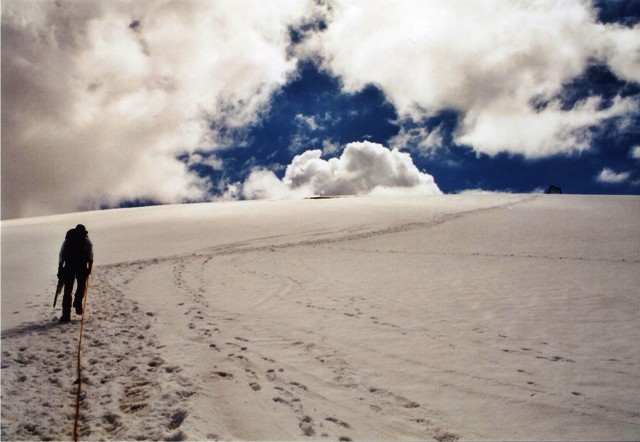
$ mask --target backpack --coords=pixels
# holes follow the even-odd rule
[[[61,254],[61,258],[72,268],[76,269],[83,268],[90,259],[88,251],[88,237],[73,229],[67,232]]]

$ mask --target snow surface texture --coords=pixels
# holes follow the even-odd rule
[[[89,290],[82,352],[83,388],[80,435],[82,439],[242,439],[246,440],[291,439],[437,439],[640,439],[640,406],[640,314],[640,197],[493,194],[394,198],[372,197],[291,201],[259,201],[115,210],[2,222],[2,439],[72,439],[79,316],[67,326],[55,322],[61,313],[51,308],[58,250],[67,229],[84,222],[94,244],[96,260]]]

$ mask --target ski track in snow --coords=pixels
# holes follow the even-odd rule
[[[351,361],[346,346],[359,344],[345,336],[346,345],[339,347],[329,338],[301,325],[285,336],[278,324],[269,322],[270,307],[291,298],[302,309],[331,320],[353,321],[353,327],[372,327],[398,339],[411,333],[411,327],[386,318],[384,309],[376,300],[344,293],[318,297],[304,292],[305,282],[296,278],[296,270],[260,273],[260,267],[231,269],[237,256],[268,253],[282,254],[293,248],[332,247],[354,251],[361,250],[348,244],[384,235],[428,229],[459,218],[513,207],[536,198],[531,197],[505,204],[455,213],[443,213],[421,222],[372,227],[362,225],[340,231],[323,230],[296,238],[278,236],[204,248],[185,255],[106,265],[95,268],[90,285],[82,353],[83,379],[79,437],[94,440],[168,440],[237,438],[238,433],[220,423],[210,422],[208,431],[202,432],[204,416],[194,416],[194,401],[212,395],[223,421],[225,403],[231,395],[237,401],[229,413],[241,413],[242,400],[258,404],[268,422],[269,415],[287,416],[270,422],[291,439],[328,438],[349,441],[365,435],[389,439],[404,437],[453,441],[465,436],[449,426],[447,418],[424,402],[363,371],[362,362]],[[2,336],[2,439],[67,440],[72,437],[75,398],[76,356],[80,319],[61,326],[52,315],[50,306],[31,304],[46,320],[6,331]],[[609,403],[591,404],[583,392],[573,391],[566,399],[527,369],[518,369],[522,384],[487,377],[463,367],[445,374],[461,381],[450,388],[478,394],[470,382],[492,384],[498,397],[521,402],[520,396],[563,402],[562,411],[572,410],[587,417],[595,413],[614,420],[628,412]],[[578,364],[560,351],[572,351],[561,343],[525,342],[478,326],[472,331],[479,344],[486,345],[489,334],[502,343],[499,351],[532,363]],[[265,280],[265,291],[252,307],[256,318],[263,312],[265,319],[259,325],[242,317],[242,312],[222,305],[209,305],[217,284],[234,284],[234,277]],[[175,292],[175,302],[164,312],[141,305],[140,294],[148,279],[160,274],[169,275],[168,292]],[[424,339],[432,346],[451,346],[452,337],[437,332],[439,326],[462,327],[454,317],[433,316],[433,325]],[[166,326],[175,327],[175,335],[192,347],[190,356],[181,360],[165,347],[177,344],[160,340],[155,330]],[[443,369],[438,364],[407,358],[401,362],[429,375]],[[626,376],[633,368],[623,360],[601,361],[602,371],[613,370]],[[365,346],[358,350],[376,360],[376,350]],[[378,428],[375,416],[394,416]],[[195,368],[205,377],[196,380],[186,374]],[[608,261],[597,257],[568,257],[564,259]],[[526,255],[531,259],[559,259],[563,257]],[[363,416],[356,422],[344,416]],[[632,423],[638,416],[628,415],[626,419]],[[434,313],[424,310],[425,319]],[[303,259],[295,265],[307,266]],[[14,401],[27,403],[17,407]]]
[[[179,366],[167,364],[162,357],[162,346],[158,344],[150,330],[154,314],[127,298],[127,286],[146,268],[168,261],[172,263],[176,289],[183,289],[192,300],[186,312],[189,317],[189,328],[206,339],[221,331],[217,324],[231,321],[235,318],[207,317],[208,303],[200,290],[189,287],[181,277],[186,267],[197,265],[202,269],[213,257],[242,253],[279,250],[297,247],[339,243],[434,226],[473,212],[496,209],[490,207],[459,213],[446,213],[426,222],[403,224],[376,230],[360,226],[340,232],[325,231],[317,232],[321,238],[263,246],[252,241],[199,250],[196,254],[179,257],[160,258],[96,267],[90,281],[82,351],[82,387],[79,437],[85,439],[131,440],[181,440],[188,437],[179,428],[189,413],[184,405],[194,394],[203,392],[192,380],[183,377]],[[9,330],[2,335],[2,367],[3,385],[10,385],[1,394],[27,404],[14,407],[9,401],[3,401],[2,439],[64,440],[72,438],[77,388],[77,352],[80,316],[76,316],[70,324],[59,324],[47,306],[28,303],[44,317],[50,319]],[[300,394],[309,394],[305,385],[293,379],[282,380],[274,359],[261,355],[249,356],[247,338],[233,337],[219,347],[213,343],[209,347],[216,352],[230,351],[212,376],[231,380],[237,372],[242,373],[244,383],[254,392],[264,394],[267,386],[273,402],[287,408],[298,423],[301,436],[329,436],[328,431],[317,435],[317,422],[332,423],[342,441],[351,425],[335,417],[327,410],[327,417],[311,417],[301,404]],[[399,407],[408,422],[420,427],[419,431],[441,440],[456,440],[457,436],[437,428],[433,429],[420,404],[386,390],[372,386],[358,385],[358,394],[372,396],[369,408],[377,412]],[[328,377],[338,384],[351,389],[348,363],[333,350],[313,344],[296,341],[288,344],[326,367]],[[114,344],[123,351],[117,354],[113,352]],[[206,438],[217,439],[219,435],[211,433]]]
[[[150,317],[137,304],[126,297],[127,284],[144,265],[138,263],[95,268],[88,295],[82,350],[82,385],[79,435],[80,439],[140,440],[181,439],[179,428],[187,413],[181,405],[194,393],[192,381],[181,376],[179,367],[166,365],[150,331]],[[75,316],[70,324],[60,324],[49,306],[33,305],[43,316],[51,319],[10,330],[2,335],[3,416],[2,421],[2,438],[28,440],[72,440],[77,388],[77,356],[80,316]],[[115,346],[121,351],[113,352]],[[14,415],[14,409],[21,415]],[[24,416],[21,410],[28,410]],[[3,400],[11,396],[11,401]]]

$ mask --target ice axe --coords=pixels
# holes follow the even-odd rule
[[[61,292],[64,285],[64,282],[62,278],[59,278],[58,281],[54,299],[53,306],[55,308],[58,296]]]

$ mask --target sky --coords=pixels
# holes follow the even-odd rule
[[[640,1],[601,0],[527,1],[493,0],[408,0],[230,1],[2,0],[2,219],[7,219],[115,207],[257,198],[298,198],[316,195],[412,194],[457,193],[472,191],[540,192],[552,184],[574,194],[640,194]]]

